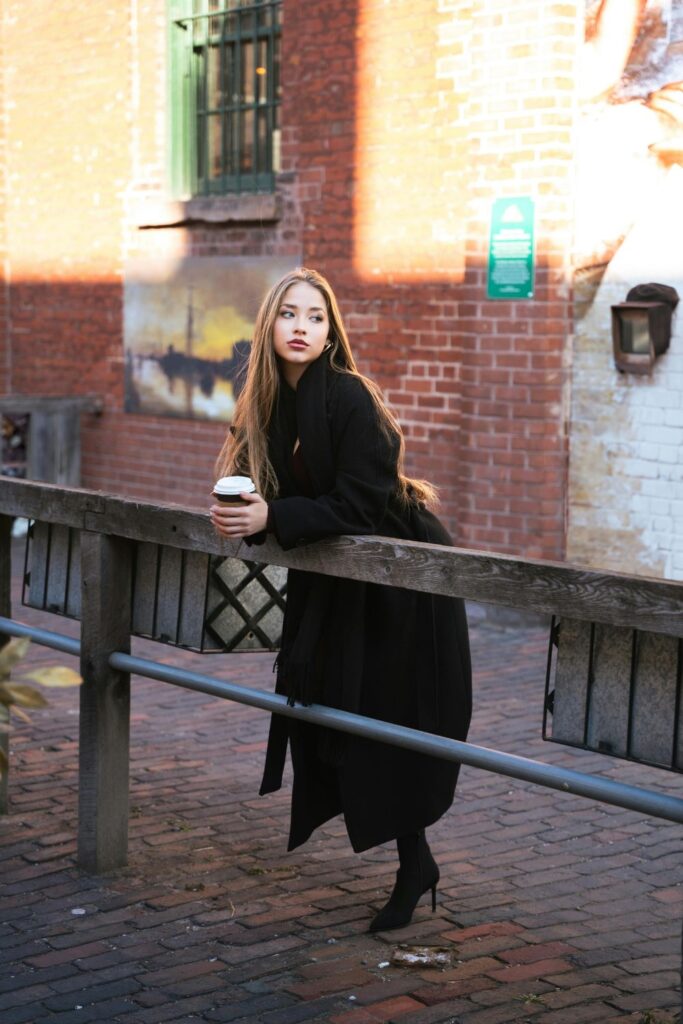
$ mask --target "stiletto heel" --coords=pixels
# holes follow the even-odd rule
[[[440,877],[439,869],[430,851],[424,832],[398,838],[399,865],[394,888],[388,901],[371,922],[369,932],[383,931],[401,927],[410,922],[415,908],[422,895],[431,890],[432,900],[432,912],[436,911],[436,890]]]

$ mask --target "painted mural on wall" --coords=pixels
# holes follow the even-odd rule
[[[619,372],[613,364],[611,338],[611,305],[623,301],[632,286],[653,281],[671,285],[683,296],[683,261],[680,242],[683,231],[683,4],[678,0],[589,0],[586,7],[586,35],[576,79],[583,98],[578,129],[575,318],[571,390],[569,494],[567,557],[572,561],[639,574],[683,579],[683,536],[678,525],[683,505],[683,317],[680,310],[675,314],[670,350],[656,362],[652,374],[641,378]]]
[[[216,257],[192,257],[173,264],[160,265],[159,259],[142,258],[127,264],[125,279],[124,341],[125,349],[125,412],[227,421],[231,419],[248,355],[255,317],[263,295],[293,264],[292,259]]]

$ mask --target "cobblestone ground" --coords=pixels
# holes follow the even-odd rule
[[[453,810],[429,832],[442,875],[436,915],[423,900],[409,928],[373,937],[366,932],[369,921],[393,882],[394,854],[389,846],[354,856],[340,821],[334,821],[294,855],[286,853],[289,789],[264,799],[257,796],[267,725],[264,713],[136,677],[133,682],[130,848],[128,867],[106,877],[89,877],[75,866],[77,795],[77,692],[52,691],[50,708],[34,713],[31,725],[18,724],[12,736],[11,814],[0,822],[0,1023],[5,1024],[228,1022],[363,1024],[398,1020],[405,1024],[496,1024],[531,1021],[541,1024],[666,1024],[677,1019],[683,889],[678,826],[464,767]],[[539,629],[498,630],[481,622],[472,629],[477,707],[470,738],[473,742],[679,794],[680,777],[545,743],[539,738],[546,638]],[[135,653],[223,675],[248,686],[270,689],[272,656],[198,657],[138,642]],[[391,959],[400,944],[442,946],[451,963],[439,968],[397,966]],[[15,617],[73,634],[74,624],[16,607]],[[72,663],[72,659],[34,646],[32,663]]]

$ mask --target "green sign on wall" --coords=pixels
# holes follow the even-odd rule
[[[488,297],[494,299],[527,299],[534,296],[534,201],[527,196],[494,200],[492,211],[488,265]]]

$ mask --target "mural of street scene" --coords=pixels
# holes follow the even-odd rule
[[[214,257],[200,257],[160,267],[158,260],[140,259],[130,262],[126,269],[124,329],[125,361],[125,412],[229,421],[241,386],[256,314],[262,297],[269,287],[295,264],[293,259]]]

